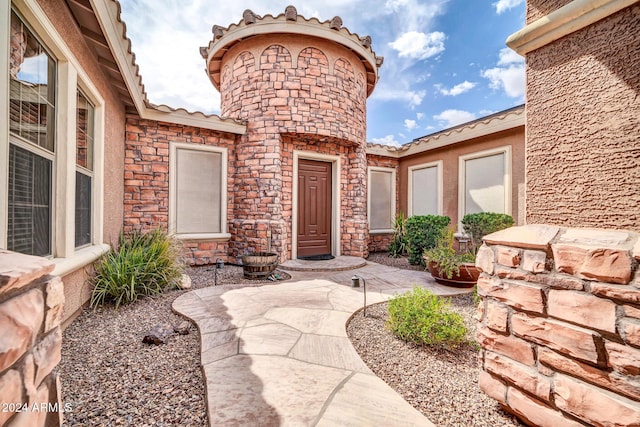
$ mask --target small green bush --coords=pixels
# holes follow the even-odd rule
[[[394,233],[393,238],[391,242],[388,247],[389,255],[392,257],[397,258],[406,255],[408,246],[406,235],[406,220],[405,216],[403,212],[399,212],[394,219],[393,225]]]
[[[178,284],[182,277],[183,265],[181,254],[182,247],[178,241],[167,235],[161,228],[146,233],[135,231],[129,234],[121,233],[117,249],[112,249],[95,263],[95,273],[90,282],[93,286],[90,305],[94,307],[110,302],[115,303],[116,308],[121,304],[129,303],[137,300],[141,296],[157,294]]]
[[[480,212],[482,213],[467,214],[463,217],[462,221],[463,228],[466,234],[470,235],[472,240],[472,247],[475,253],[482,244],[483,237],[494,232],[511,227],[514,223],[513,217],[509,215],[489,212]]]
[[[429,215],[423,216],[413,216],[408,218],[406,222],[406,232],[408,247],[408,260],[410,264],[417,265],[419,264],[424,266],[424,261],[422,257],[425,250],[435,247],[437,239],[440,233],[441,229],[446,228],[450,222],[449,216]]]
[[[424,288],[416,287],[412,291],[396,296],[390,300],[388,307],[389,317],[387,321],[387,328],[400,339],[419,345],[440,347],[448,349],[453,349],[466,342],[467,331],[462,315],[451,311],[449,301],[435,295]]]

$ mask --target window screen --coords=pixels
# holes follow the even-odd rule
[[[433,166],[412,170],[411,178],[412,190],[412,210],[411,215],[438,215],[438,200],[439,196],[438,191],[438,166]]]
[[[392,228],[393,218],[394,214],[392,210],[393,205],[393,201],[392,197],[396,197],[393,193],[394,186],[392,180],[394,175],[390,172],[380,171],[370,171],[370,187],[369,189],[370,195],[369,199],[370,203],[369,212],[370,230],[388,230]]]
[[[10,145],[9,153],[8,230],[8,250],[34,255],[43,256],[51,254],[51,182],[52,162],[17,146]]]
[[[176,149],[176,192],[175,196],[176,206],[176,233],[222,233],[221,223],[222,153],[201,150],[183,149]]]
[[[75,203],[75,247],[77,248],[91,243],[92,239],[92,186],[93,176],[94,118],[94,107],[83,94],[78,90],[77,95],[76,118],[76,180]]]
[[[10,140],[9,148],[8,229],[7,247],[11,250],[28,254],[43,256],[52,254],[52,186],[53,180],[52,169],[55,147],[55,84],[56,66],[55,62],[35,36],[16,14],[12,11],[10,34],[11,42],[9,60],[10,91],[9,98],[9,118]]]
[[[465,213],[491,212],[500,213],[505,213],[505,153],[472,159],[465,161]]]

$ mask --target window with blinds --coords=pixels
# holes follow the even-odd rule
[[[35,255],[43,256],[52,254],[52,204],[53,164],[55,148],[55,86],[56,64],[52,57],[21,19],[12,10],[11,17],[11,45],[9,63],[10,75],[9,124],[10,131],[7,246],[9,250]]]
[[[92,206],[93,160],[94,136],[94,107],[82,92],[78,91],[77,96],[76,119],[76,180],[75,203],[75,247],[77,248],[91,243],[92,237]]]

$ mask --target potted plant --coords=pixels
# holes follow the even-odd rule
[[[423,257],[430,273],[437,282],[453,286],[462,287],[470,287],[474,286],[478,279],[480,272],[475,266],[475,254],[470,251],[460,253],[454,249],[455,231],[452,227],[446,227],[441,229],[440,235],[437,238],[435,247],[424,251]]]

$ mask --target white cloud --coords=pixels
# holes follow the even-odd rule
[[[499,53],[499,59],[497,65],[523,64],[525,61],[524,57],[519,54],[515,51],[509,48],[502,48]]]
[[[451,127],[467,122],[474,120],[477,117],[473,113],[461,110],[451,109],[443,111],[439,114],[433,116],[434,119],[442,123],[446,127]]]
[[[424,113],[416,113],[416,117],[418,120],[422,120],[425,116]]]
[[[424,31],[425,28],[431,27],[435,18],[444,12],[446,0],[387,0],[382,10],[388,15],[394,19],[396,28],[401,28],[405,31]],[[375,9],[375,2],[367,1],[366,8]]]
[[[491,88],[497,90],[504,90],[505,94],[512,98],[524,98],[526,86],[525,67],[525,63],[524,58],[508,48],[503,48],[499,53],[499,59],[496,67],[482,71],[481,75],[489,80]]]
[[[404,122],[404,127],[409,131],[411,131],[417,128],[417,124],[416,120],[409,119],[405,119]]]
[[[382,85],[377,87],[373,94],[369,99],[372,99],[384,101],[399,101],[407,103],[408,107],[412,109],[421,104],[426,95],[426,91],[418,91],[398,89],[387,87]]]
[[[456,96],[464,93],[469,91],[475,87],[478,83],[472,82],[465,81],[454,86],[450,89],[445,88],[440,85],[437,86],[441,94],[448,96]]]
[[[422,32],[410,31],[403,34],[393,42],[389,43],[390,47],[397,51],[400,57],[406,57],[421,60],[437,55],[445,50],[444,41],[446,37],[444,33],[436,31],[426,34]]]
[[[397,141],[395,139],[394,135],[388,135],[382,138],[372,138],[372,142],[375,144],[387,145],[392,146],[399,147],[401,144]]]
[[[492,4],[496,9],[497,14],[501,14],[506,11],[513,8],[518,6],[524,2],[524,0],[500,0]]]

